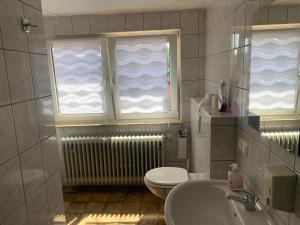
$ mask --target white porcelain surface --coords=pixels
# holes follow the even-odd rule
[[[230,191],[227,186],[225,181],[217,180],[212,180],[208,181],[190,181],[177,186],[170,192],[166,200],[165,209],[166,225],[243,225],[265,225],[267,224],[271,225],[275,223],[266,217],[265,213],[257,207],[256,211],[252,212],[246,211],[241,203],[226,199],[226,194]]]
[[[187,170],[181,168],[171,167],[160,167],[148,171],[145,176],[145,180],[146,179],[150,182],[156,185],[168,186],[169,185],[175,185],[179,184],[188,180],[188,175]]]

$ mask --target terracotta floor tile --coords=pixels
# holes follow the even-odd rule
[[[66,210],[67,213],[83,213],[85,212],[85,208],[87,204],[85,203],[76,203],[74,202],[70,204]]]
[[[142,202],[141,207],[141,213],[149,213],[153,214],[154,213],[158,213],[159,208],[159,204],[161,203],[158,202]]]
[[[64,193],[63,195],[65,203],[66,202],[71,202],[74,198],[75,197],[74,193]]]
[[[104,213],[108,213],[112,214],[117,213],[121,213],[122,209],[122,203],[106,203],[106,204],[103,211]]]
[[[160,199],[150,192],[145,192],[143,195],[142,201],[145,202],[160,202]]]
[[[129,192],[127,196],[126,197],[125,202],[140,202],[142,200],[143,196],[143,192]]]
[[[78,225],[81,219],[81,214],[74,214],[66,213],[66,221],[67,225]]]
[[[136,213],[131,213],[125,214],[127,213],[122,213],[119,219],[119,223],[127,224],[128,223],[138,224],[142,216],[142,214]]]
[[[141,218],[139,222],[139,225],[156,225],[158,223],[158,219],[156,214],[144,214]]]
[[[86,192],[78,192],[80,193],[76,193],[72,201],[75,202],[87,202],[91,201],[92,195],[92,193]]]
[[[86,207],[85,210],[85,212],[90,213],[99,213],[103,212],[103,208],[104,210],[105,203],[101,202],[89,202]]]
[[[123,203],[122,211],[120,212],[125,213],[131,213],[135,214],[140,212],[141,204],[141,202],[127,202]]]
[[[127,192],[111,192],[108,197],[108,200],[106,201],[111,202],[121,202],[125,201],[127,194]]]
[[[91,200],[91,201],[96,202],[106,202],[108,198],[109,194],[109,192],[95,192],[97,193],[93,193]]]

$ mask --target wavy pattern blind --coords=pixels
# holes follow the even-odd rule
[[[259,31],[253,32],[252,43],[251,68],[250,85],[250,90],[249,109],[254,110],[272,110],[276,109],[285,110],[292,110],[295,108],[297,89],[297,77],[299,65],[300,33],[300,31],[294,30],[279,30],[277,31],[272,30],[268,31]]]
[[[94,42],[85,43],[72,41],[72,44],[63,45],[63,44],[54,45],[52,49],[52,54],[55,74],[58,104],[60,114],[82,114],[105,113],[104,83],[103,80],[102,65],[101,48],[98,42],[92,43]]]
[[[140,37],[134,38],[125,38],[117,39],[115,45],[116,63],[117,89],[121,114],[138,113],[165,113],[170,111],[171,104],[170,99],[169,61],[169,43],[166,37]]]

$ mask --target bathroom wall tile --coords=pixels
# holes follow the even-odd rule
[[[229,168],[230,170],[230,165],[235,162],[233,161],[211,161],[210,168],[210,178],[213,179],[227,179],[228,173]]]
[[[281,160],[287,164],[292,168],[294,168],[295,159],[295,155],[290,153],[286,150],[280,145],[272,141],[271,142],[271,151]]]
[[[212,138],[211,145],[211,160],[235,160],[235,149],[236,141],[235,137],[236,131],[236,127],[234,126],[212,126],[211,129],[211,134]]]
[[[245,31],[246,13],[246,3],[245,3],[239,7],[236,12],[235,21],[235,41],[234,46],[235,48],[240,47],[245,45]]]
[[[184,80],[196,80],[198,79],[199,69],[199,62],[198,58],[183,58],[181,62],[181,79]]]
[[[46,55],[36,54],[30,54],[31,64],[31,68],[32,72],[33,82],[35,97],[42,97],[51,95],[51,90],[49,72],[48,64],[48,60]]]
[[[42,8],[41,0],[22,0],[23,2],[35,8],[40,10],[41,12]]]
[[[43,17],[44,23],[44,29],[45,35],[49,35],[54,36],[55,34],[55,17]]]
[[[40,144],[36,145],[30,149],[24,152],[20,155],[20,161],[24,186],[25,196],[27,200],[31,199],[35,194],[37,189],[43,184],[44,180],[44,170],[42,157],[41,148]]]
[[[238,130],[237,134],[236,147],[236,157],[237,161],[245,174],[246,174],[247,177],[251,177],[251,168],[253,145],[253,138],[247,133],[241,130]],[[239,143],[240,139],[241,139],[246,142],[248,146],[245,153],[241,152],[239,148]]]
[[[166,136],[166,140],[164,141],[169,142],[178,142],[178,136],[179,124],[162,124],[162,133]]]
[[[107,32],[107,20],[108,20],[106,15],[92,15],[94,16],[90,16],[90,27],[91,33],[102,33]]]
[[[160,30],[162,27],[162,16],[160,12],[147,12],[145,13],[144,14],[144,30]]]
[[[261,9],[254,14],[253,19],[253,24],[256,25],[260,25],[267,24],[268,20],[268,8],[263,8]]]
[[[38,120],[40,136],[41,139],[47,138],[55,133],[54,117],[53,108],[52,97],[44,97],[46,98],[41,98],[36,100],[36,104],[37,110]]]
[[[205,51],[206,35],[204,34],[200,34],[199,37],[199,57],[205,57]]]
[[[295,208],[294,213],[291,213],[290,216],[290,225],[296,225],[300,223],[300,173],[297,173],[297,182],[296,189],[295,204]]]
[[[18,152],[15,133],[14,124],[11,106],[7,106],[5,107],[1,107],[0,110],[0,135],[1,139],[0,146],[0,164],[1,164],[5,162],[9,159],[18,154]]]
[[[6,207],[1,207],[0,214],[0,223],[2,224],[3,221],[21,205],[24,200],[23,187],[21,174],[20,169],[19,161],[18,157],[15,157],[15,158],[4,164],[0,166],[0,192],[2,193],[0,196],[0,202],[1,206],[5,206]]]
[[[42,140],[41,146],[42,144],[42,153],[44,165],[45,174],[45,178],[47,179],[51,176],[57,171],[58,171],[60,167],[59,166],[60,160],[59,156],[57,140],[56,136],[51,136],[51,137],[43,141]]]
[[[131,13],[126,15],[126,31],[141,31],[143,30],[144,22],[143,14],[141,13]]]
[[[90,34],[90,21],[89,16],[83,16],[79,15],[81,16],[73,16],[71,17],[72,21],[72,24],[73,34]]]
[[[185,101],[189,101],[191,97],[197,97],[198,95],[198,83],[193,81],[183,81],[181,82],[181,86],[182,100]]]
[[[3,48],[2,39],[2,38],[1,25],[0,27],[0,48]]]
[[[180,16],[181,26],[180,24],[182,34],[198,34],[199,32],[199,25],[198,10],[197,10],[191,9],[193,10],[184,10],[180,12]]]
[[[15,122],[17,138],[19,150],[19,152],[21,152],[37,143],[39,139],[39,136],[37,120],[35,101],[29,101],[28,102],[20,103],[13,105],[13,111]]]
[[[300,6],[294,6],[296,5],[288,7],[288,21],[286,22],[291,23],[300,23]]]
[[[182,103],[182,122],[190,122],[190,101],[185,101],[183,102]]]
[[[267,149],[262,145],[255,141],[253,143],[253,147],[252,166],[252,173],[251,180],[252,182],[258,190],[262,193],[264,193],[264,174],[265,170],[268,166],[269,161],[269,157],[270,153],[268,149]]]
[[[29,225],[28,219],[27,216],[26,207],[24,203],[23,205],[16,210],[2,225]]]
[[[31,7],[27,6],[24,5],[24,14],[27,19],[33,24],[39,26],[35,28],[32,28],[29,34],[27,34],[29,47],[29,51],[32,52],[37,53],[46,54],[46,43],[44,35],[44,31],[43,16],[42,12]]]
[[[45,225],[49,224],[49,219],[47,197],[46,189],[44,185],[36,192],[32,199],[26,201],[28,213],[28,217],[29,219],[30,225]]]
[[[199,58],[199,62],[198,64],[199,70],[199,74],[198,79],[203,80],[205,79],[205,58]]]
[[[244,63],[244,48],[239,48],[231,51],[231,64],[230,68],[231,80],[231,84],[232,86],[241,88],[243,87]]]
[[[206,31],[206,10],[204,9],[199,9],[198,16],[199,20],[198,24],[199,22],[199,34],[204,34]]]
[[[290,219],[290,223],[288,224],[292,225],[296,225],[300,224],[300,216],[299,218],[296,214],[292,213],[291,214]]]
[[[179,29],[180,27],[180,13],[177,11],[169,11],[167,12],[162,12],[162,29]]]
[[[10,96],[8,84],[6,69],[5,63],[4,54],[3,50],[0,50],[0,106],[5,105],[10,103]]]
[[[170,142],[165,144],[164,159],[166,161],[177,161],[178,159],[178,144],[175,142]]]
[[[199,45],[199,39],[198,35],[182,35],[181,38],[181,54],[182,58],[197,57],[198,57],[199,53],[198,51]]]
[[[6,64],[7,68],[8,78],[10,88],[11,98],[12,102],[17,102],[32,99],[34,95],[33,88],[30,66],[29,54],[21,52],[11,51],[7,51],[6,49],[5,54]]]
[[[125,31],[125,15],[116,14],[114,15],[109,15],[108,18],[108,32],[118,32]]]
[[[72,33],[72,22],[71,17],[65,16],[55,17],[55,25],[56,35],[71,35]]]
[[[4,9],[6,10],[1,10],[0,15],[0,22],[2,35],[3,47],[7,49],[11,49],[16,50],[25,51],[28,49],[27,38],[25,33],[20,27],[20,22],[22,17],[23,19],[23,12],[22,3],[16,0],[1,0],[0,3],[0,9]]]
[[[54,216],[55,212],[58,210],[63,207],[63,203],[62,186],[60,175],[60,171],[59,171],[49,179],[46,183],[47,192],[47,196],[49,204],[50,217]]]
[[[248,89],[250,88],[250,76],[251,60],[251,46],[245,46],[244,51],[245,55],[244,53],[244,64],[243,66],[244,70],[243,75],[244,73],[243,82],[243,88]]]
[[[268,24],[280,24],[285,23],[287,22],[288,14],[287,14],[288,12],[287,7],[282,6],[276,6],[272,7],[269,7],[268,20]]]

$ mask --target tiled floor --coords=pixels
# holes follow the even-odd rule
[[[64,193],[64,197],[67,225],[165,225],[164,216],[164,202],[145,189],[134,190],[130,190],[123,188],[125,189],[98,191],[95,190],[87,192],[83,191],[69,193]]]

